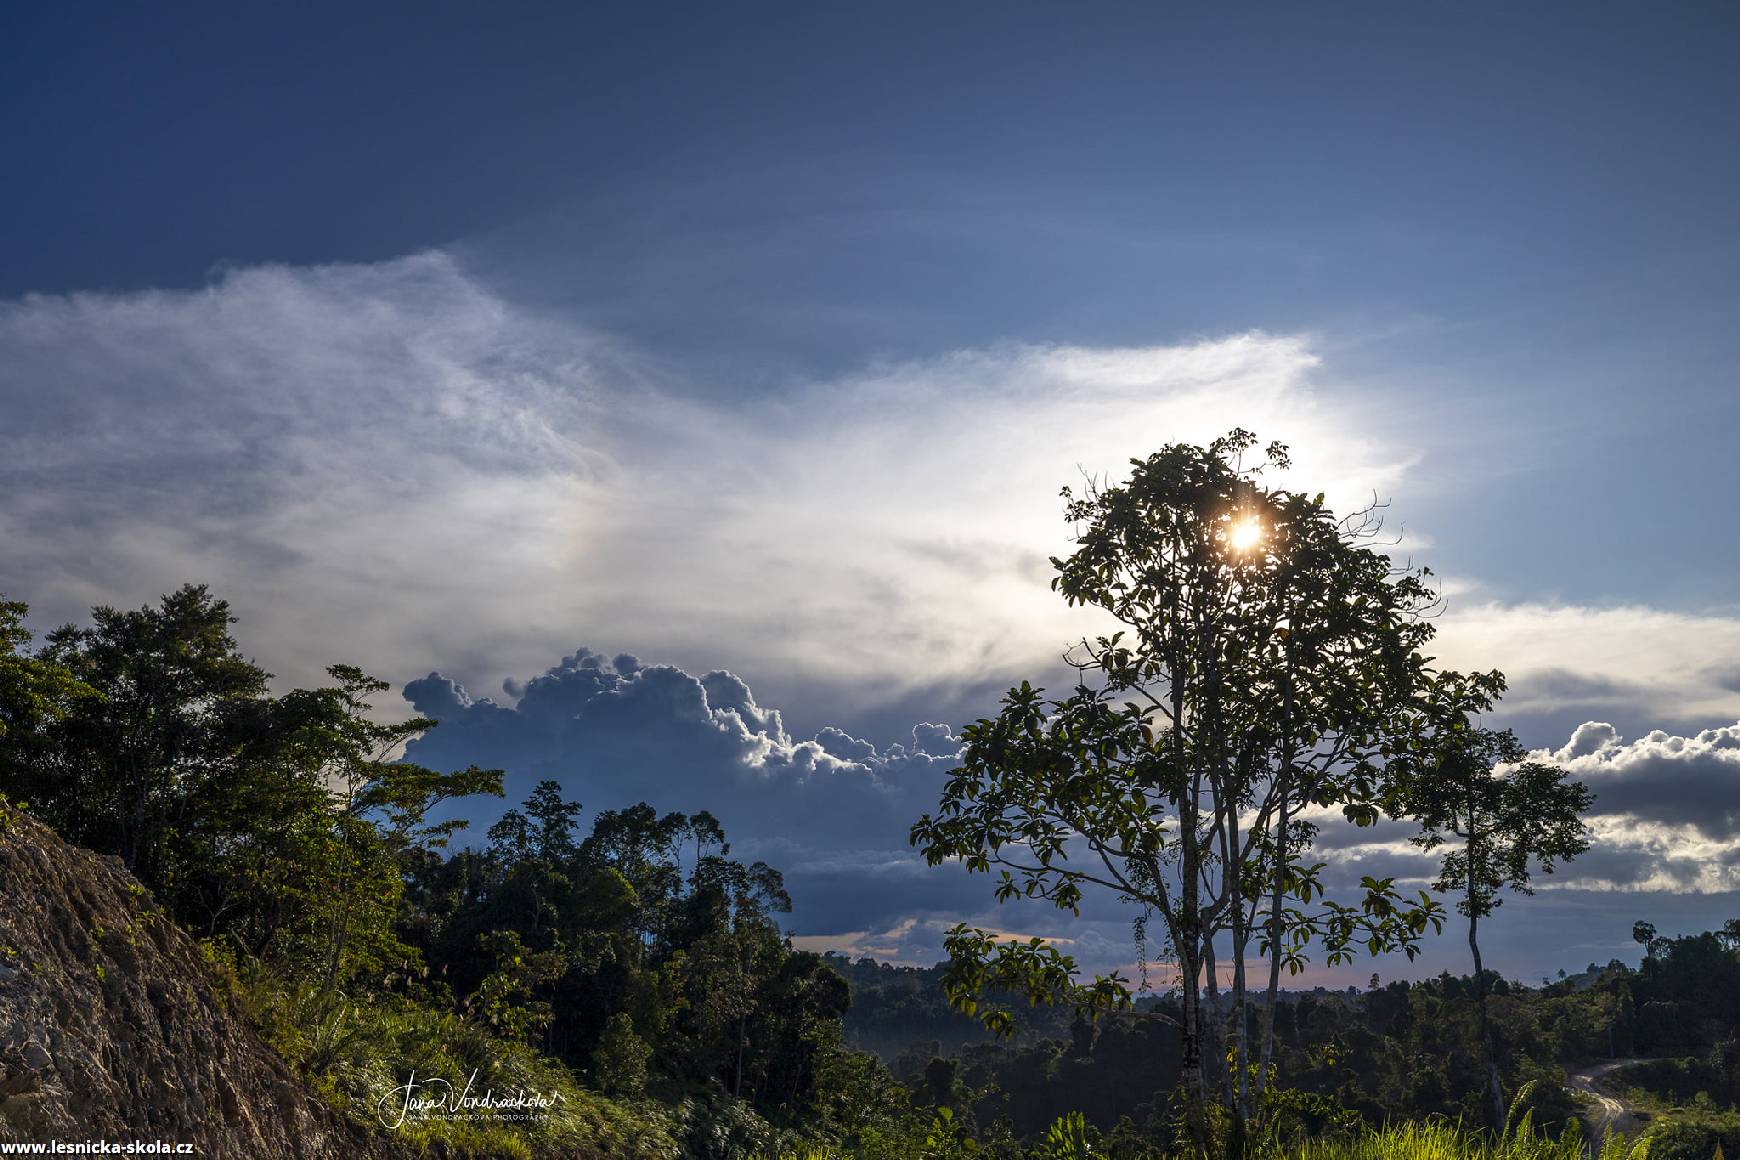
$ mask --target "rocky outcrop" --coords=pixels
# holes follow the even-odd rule
[[[194,1145],[198,1156],[252,1160],[349,1160],[360,1157],[395,1158],[409,1153],[322,1104],[279,1057],[261,1042],[209,981],[196,944],[174,925],[120,862],[68,845],[41,824],[0,804],[0,1138],[14,1141],[155,1140]]]

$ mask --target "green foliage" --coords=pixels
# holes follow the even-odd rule
[[[266,673],[237,651],[228,604],[190,585],[136,611],[95,608],[90,626],[59,628],[39,655],[27,655],[22,605],[0,602],[0,792],[29,798],[42,817],[78,842],[119,856],[204,941],[209,967],[271,1040],[329,1099],[361,1115],[366,1099],[413,1075],[454,1083],[471,1075],[564,1093],[550,1125],[522,1131],[451,1124],[404,1125],[401,1133],[495,1154],[734,1156],[842,1134],[873,1142],[911,1139],[905,1095],[880,1066],[845,1048],[838,1023],[851,1001],[846,983],[819,956],[792,951],[774,919],[792,904],[777,870],[731,859],[723,830],[710,814],[659,813],[645,804],[599,813],[582,841],[579,806],[546,781],[489,830],[487,849],[444,850],[461,823],[444,806],[456,799],[502,793],[499,770],[437,771],[399,760],[405,742],[437,723],[422,719],[383,724],[372,701],[388,687],[352,665],[332,666],[330,685],[271,696]],[[574,1084],[582,1071],[609,1092],[650,1109],[644,1116]]]
[[[1716,1160],[1740,1148],[1740,1115],[1716,1113],[1708,1109],[1692,1109],[1655,1124],[1645,1133],[1644,1140],[1648,1147],[1650,1160]]]
[[[41,815],[65,835],[95,849],[116,853],[148,884],[170,886],[189,870],[191,819],[202,817],[231,770],[265,700],[268,674],[240,654],[230,633],[229,606],[199,586],[186,586],[162,598],[160,605],[131,611],[95,607],[90,627],[64,626],[50,633],[41,656],[101,694],[81,701],[55,722],[43,759],[31,772]]]
[[[877,1057],[865,1052],[831,1051],[818,1060],[815,1113],[818,1123],[830,1125],[844,1146],[857,1149],[866,1157],[905,1157],[915,1155],[928,1122],[914,1106],[910,1093]]]
[[[72,711],[98,698],[96,690],[76,677],[71,670],[49,658],[33,655],[29,650],[33,636],[23,625],[29,608],[25,603],[0,599],[0,792],[9,792],[26,801],[42,784],[36,771],[48,755],[50,729]]]
[[[1071,1112],[1057,1120],[1048,1128],[1042,1141],[1033,1154],[1035,1160],[1087,1160],[1094,1155],[1093,1141],[1097,1135],[1079,1112]]]
[[[439,773],[393,760],[401,745],[434,722],[378,723],[370,699],[387,686],[351,666],[332,666],[333,686],[270,696],[267,673],[237,650],[228,605],[201,586],[188,585],[137,611],[93,608],[90,626],[61,626],[36,657],[23,657],[22,605],[5,604],[0,624],[0,788],[32,803],[37,814],[74,842],[121,857],[177,919],[205,937],[225,937],[240,953],[269,962],[288,977],[316,979],[329,990],[411,965],[412,954],[396,932],[403,891],[402,860],[414,849],[442,842],[461,822],[427,823],[428,812],[449,798],[501,791],[498,771]]]
[[[1458,911],[1468,919],[1468,936],[1479,994],[1480,1035],[1488,1076],[1490,1122],[1497,1124],[1503,1113],[1503,1093],[1493,1049],[1477,923],[1501,904],[1504,889],[1532,894],[1531,870],[1551,874],[1556,862],[1574,858],[1588,849],[1591,833],[1582,818],[1594,797],[1582,783],[1567,782],[1563,769],[1526,760],[1528,752],[1511,732],[1478,728],[1473,721],[1490,708],[1506,686],[1501,673],[1442,674],[1425,690],[1410,718],[1410,729],[1394,744],[1389,768],[1394,776],[1387,809],[1419,824],[1415,843],[1429,852],[1456,838],[1461,842],[1443,853],[1435,889],[1459,894]]]
[[[941,1058],[941,1043],[965,1019],[936,997],[921,1007],[913,1000],[940,984],[942,968],[920,971],[861,962],[840,964],[858,995],[845,1024],[854,1042],[886,1037],[897,1026],[918,1042],[902,1053],[884,1048],[917,1107],[948,1106],[983,1123],[1006,1114],[1016,1138],[1036,1141],[1058,1117],[1076,1110],[1103,1133],[1101,1147],[1114,1156],[1162,1155],[1178,1147],[1184,1126],[1177,1107],[1155,1097],[1177,1090],[1177,998],[1144,999],[1135,1009],[1105,1014],[1094,1029],[1057,1015],[1004,1040],[956,1038],[950,1058]],[[1478,992],[1472,977],[1444,975],[1419,982],[1395,982],[1368,990],[1296,992],[1285,996],[1277,1012],[1274,1073],[1247,1128],[1247,1150],[1267,1155],[1302,1146],[1305,1141],[1405,1120],[1484,1124],[1487,1077],[1479,1036]],[[1609,1082],[1654,1090],[1658,1118],[1693,1117],[1700,1091],[1719,1109],[1731,1103],[1740,1080],[1740,1048],[1731,1039],[1732,970],[1740,970],[1740,957],[1721,949],[1727,965],[1704,957],[1702,935],[1664,941],[1664,952],[1649,978],[1618,963],[1594,966],[1537,991],[1490,975],[1487,982],[1495,1055],[1506,1092],[1527,1092],[1519,1111],[1555,1137],[1576,1119],[1577,1108],[1565,1089],[1567,1070],[1608,1054],[1609,1044],[1662,1033],[1653,1016],[1627,1015],[1626,997],[1634,992],[1671,1027],[1703,1029],[1696,1058],[1655,1062],[1610,1073]],[[1662,995],[1688,996],[1667,1007]],[[1215,1119],[1216,1133],[1230,1128],[1225,1118]]]
[[[618,1096],[638,1096],[645,1090],[651,1048],[636,1034],[631,1017],[626,1012],[617,1012],[607,1020],[597,1048],[593,1054],[592,1076],[597,1086],[607,1094]]]
[[[989,995],[1006,991],[1025,999],[1027,1006],[1066,1005],[1079,1014],[1098,1015],[1107,1011],[1128,1008],[1132,995],[1119,974],[1099,977],[1086,986],[1075,981],[1075,960],[1038,938],[1014,941],[961,925],[952,928],[944,941],[949,963],[942,984],[951,1004],[962,1013],[979,1019],[995,1036],[1004,1037],[1013,1032],[1015,1020],[1011,1008],[988,999]]]
[[[1588,1160],[1588,1150],[1581,1135],[1574,1128],[1556,1136],[1536,1130],[1525,1117],[1499,1139],[1444,1120],[1412,1121],[1347,1135],[1311,1141],[1282,1155],[1299,1160]],[[1619,1135],[1608,1139],[1593,1160],[1645,1160],[1656,1155],[1646,1141],[1633,1142]]]
[[[1431,852],[1458,838],[1461,844],[1444,852],[1435,889],[1459,895],[1458,912],[1471,919],[1488,916],[1501,902],[1503,889],[1532,894],[1531,869],[1551,875],[1557,862],[1568,861],[1587,850],[1591,833],[1581,817],[1593,803],[1593,794],[1581,783],[1567,781],[1561,768],[1527,760],[1527,750],[1511,732],[1478,728],[1473,719],[1491,708],[1504,687],[1503,675],[1446,673],[1435,680],[1421,703],[1410,734],[1401,741],[1388,767],[1396,776],[1389,805],[1392,812],[1416,821],[1420,828],[1415,844]]]
[[[238,999],[275,1049],[313,1081],[328,1100],[363,1123],[376,1126],[382,1097],[414,1075],[425,1081],[444,1081],[462,1090],[469,1079],[476,1090],[527,1091],[558,1096],[545,1118],[526,1120],[409,1119],[393,1133],[413,1144],[443,1143],[477,1155],[528,1157],[557,1155],[616,1160],[672,1160],[681,1154],[681,1118],[672,1111],[647,1103],[623,1104],[582,1088],[567,1070],[516,1042],[499,1039],[475,1021],[391,995],[372,993],[352,997],[325,991],[311,983],[287,984],[265,970],[245,968],[231,976]]]
[[[1653,1133],[1643,1138],[1609,1137],[1592,1156],[1580,1133],[1574,1128],[1558,1134],[1537,1130],[1524,1115],[1499,1137],[1442,1119],[1399,1122],[1376,1128],[1362,1127],[1287,1144],[1259,1147],[1252,1154],[1264,1160],[1660,1160],[1665,1154],[1681,1160],[1695,1156],[1705,1160],[1722,1144],[1713,1141],[1698,1152],[1695,1133]],[[1077,1114],[1062,1116],[1029,1150],[999,1151],[964,1133],[947,1109],[935,1119],[922,1151],[912,1155],[928,1160],[960,1160],[967,1157],[1006,1156],[1013,1160],[1056,1160],[1104,1156],[1117,1160],[1173,1160],[1184,1153],[1155,1150],[1142,1141],[1117,1134],[1096,1139],[1096,1133]],[[770,1154],[770,1160],[845,1160],[849,1154],[828,1147]]]
[[[1262,486],[1264,466],[1287,467],[1286,448],[1271,444],[1261,465],[1243,467],[1256,437],[1236,431],[1204,448],[1174,443],[1133,464],[1128,482],[1064,494],[1077,545],[1051,583],[1068,604],[1098,607],[1120,622],[1119,631],[1082,642],[1066,655],[1079,678],[1069,695],[1051,699],[1027,682],[1007,693],[999,716],[967,727],[963,765],[951,774],[935,811],[916,822],[910,837],[933,865],[956,858],[971,872],[997,873],[997,899],[1036,898],[1075,913],[1088,889],[1108,892],[1160,921],[1164,953],[1177,963],[1182,992],[1181,1051],[1198,1146],[1204,1146],[1205,1104],[1212,1094],[1241,1121],[1250,1118],[1270,1047],[1251,1043],[1246,961],[1267,955],[1271,997],[1282,969],[1299,970],[1314,940],[1337,962],[1354,946],[1416,954],[1421,936],[1441,923],[1441,911],[1429,896],[1402,897],[1390,881],[1368,879],[1355,906],[1324,900],[1307,854],[1314,827],[1301,819],[1308,808],[1334,807],[1360,826],[1378,820],[1386,791],[1380,757],[1425,677],[1433,595],[1420,574],[1400,570],[1366,543],[1378,526],[1372,512],[1339,521],[1318,497]],[[1008,985],[1021,968],[1035,973],[1028,995],[1083,996],[1056,978],[1067,961],[1040,951],[987,953],[984,933],[957,932],[950,947],[964,956],[955,996],[980,979]],[[1225,1015],[1203,993],[1216,987],[1218,946],[1227,948],[1234,976]],[[1094,998],[1122,985],[1113,977],[1085,989]],[[1008,1012],[989,1006],[984,1017],[1005,1029]]]
[[[480,948],[495,959],[495,968],[465,1001],[465,1009],[490,1027],[495,1033],[510,1041],[525,1042],[531,1032],[543,1030],[553,1018],[550,1003],[534,999],[540,989],[560,977],[568,969],[564,956],[556,951],[529,952],[523,945],[518,931],[498,929],[479,936]]]

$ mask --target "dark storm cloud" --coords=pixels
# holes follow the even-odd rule
[[[801,930],[824,933],[892,925],[917,909],[965,905],[969,891],[948,888],[963,878],[925,866],[906,843],[911,821],[935,803],[946,770],[954,764],[961,744],[948,725],[920,723],[904,740],[882,748],[836,727],[823,728],[814,739],[796,739],[787,730],[778,709],[760,705],[745,681],[722,669],[696,676],[670,665],[646,664],[628,653],[611,658],[582,647],[530,681],[504,683],[517,705],[472,698],[463,687],[437,673],[408,683],[403,693],[417,711],[442,723],[408,748],[409,759],[444,768],[474,763],[506,769],[509,801],[523,797],[538,779],[552,778],[591,811],[646,801],[665,810],[710,810],[722,820],[740,855],[766,858],[786,872],[801,907],[794,919]]]
[[[1395,844],[1404,842],[1415,832],[1413,827],[1403,822],[1385,819],[1364,828],[1348,822],[1337,810],[1313,811],[1309,818],[1319,827],[1314,844],[1318,850],[1333,851],[1380,844]]]
[[[1709,885],[1734,881],[1734,871],[1740,867],[1740,852],[1733,848],[1690,851],[1671,834],[1645,835],[1610,833],[1571,864],[1560,867],[1558,878],[1582,885],[1597,883],[1607,890],[1626,893],[1649,891],[1697,892]],[[1551,880],[1542,880],[1540,885],[1551,886]]]
[[[958,762],[961,740],[949,725],[920,723],[894,744],[882,745],[833,725],[803,739],[737,675],[723,669],[701,673],[581,647],[531,680],[503,682],[513,705],[477,698],[438,672],[408,683],[403,692],[418,712],[442,723],[410,747],[409,758],[443,768],[472,763],[507,769],[509,801],[518,801],[538,779],[553,778],[592,812],[646,800],[662,810],[712,810],[725,825],[739,857],[765,859],[785,872],[797,905],[789,927],[808,944],[925,963],[939,955],[943,933],[957,920],[1018,934],[1053,937],[1095,969],[1135,962],[1130,909],[1100,892],[1090,895],[1079,920],[1034,902],[998,907],[989,876],[967,874],[959,865],[927,866],[906,841],[911,821],[934,806],[947,771]],[[1538,873],[1539,898],[1507,909],[1502,938],[1506,959],[1524,973],[1561,956],[1508,914],[1524,909],[1552,928],[1558,908],[1574,898],[1618,928],[1624,915],[1662,896],[1723,896],[1740,884],[1740,724],[1678,737],[1658,730],[1628,744],[1612,724],[1585,721],[1557,749],[1538,752],[1596,789],[1593,848],[1549,877]],[[1331,895],[1350,899],[1364,876],[1393,879],[1410,893],[1436,878],[1437,858],[1410,843],[1414,828],[1400,821],[1359,828],[1326,811],[1315,848]],[[1628,928],[1603,934],[1584,956],[1604,960],[1626,940]],[[1442,969],[1436,958],[1408,970]]]

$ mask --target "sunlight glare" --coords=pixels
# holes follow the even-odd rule
[[[1228,533],[1228,543],[1235,551],[1244,552],[1256,547],[1261,541],[1263,533],[1262,525],[1254,518],[1246,517],[1238,520],[1233,524]]]

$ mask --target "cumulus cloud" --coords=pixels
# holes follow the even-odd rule
[[[1628,743],[1608,722],[1588,722],[1578,728],[1564,747],[1535,755],[1557,763],[1596,792],[1591,824],[1598,836],[1594,856],[1579,860],[1574,881],[1592,888],[1715,893],[1740,889],[1740,723],[1681,736],[1657,729]]]
[[[1611,723],[1590,720],[1575,728],[1562,746],[1534,751],[1531,758],[1557,765],[1595,792],[1595,802],[1586,817],[1594,837],[1589,851],[1536,882],[1543,889],[1615,892],[1675,892],[1714,895],[1740,890],[1740,723],[1679,736],[1659,729],[1628,743]],[[1405,883],[1422,884],[1434,877],[1435,859],[1410,844],[1411,826],[1399,821],[1363,829],[1351,826],[1329,812],[1319,812],[1319,853],[1341,873],[1393,875]]]
[[[512,707],[472,697],[464,687],[437,672],[407,683],[403,694],[417,712],[442,722],[440,727],[412,743],[406,754],[412,759],[446,765],[494,762],[534,776],[583,770],[587,782],[614,796],[625,786],[648,783],[666,795],[742,793],[761,787],[785,793],[807,785],[825,786],[830,794],[852,785],[905,808],[915,776],[948,767],[961,745],[948,726],[925,723],[885,750],[831,725],[805,741],[788,734],[779,709],[761,706],[744,680],[722,669],[695,676],[668,664],[645,664],[628,653],[611,659],[582,647],[528,682],[504,682],[519,698]]]
[[[1566,745],[1550,754],[1553,760],[1562,763],[1589,756],[1616,746],[1619,741],[1619,733],[1610,723],[1590,721],[1579,726],[1573,732]]]
[[[596,811],[647,801],[664,810],[712,810],[740,849],[768,859],[792,876],[802,907],[798,920],[814,929],[893,920],[924,898],[933,906],[952,895],[906,844],[907,828],[918,815],[934,805],[946,771],[957,761],[960,741],[946,724],[920,723],[902,740],[882,747],[830,725],[809,740],[791,736],[778,709],[761,705],[745,681],[723,669],[696,676],[674,666],[643,663],[631,654],[610,658],[582,647],[530,681],[508,683],[519,699],[512,707],[471,697],[464,687],[436,672],[407,684],[403,693],[418,713],[440,720],[439,726],[408,746],[409,759],[443,768],[476,764],[508,770],[508,796],[517,800],[540,778],[559,780],[568,795]]]

